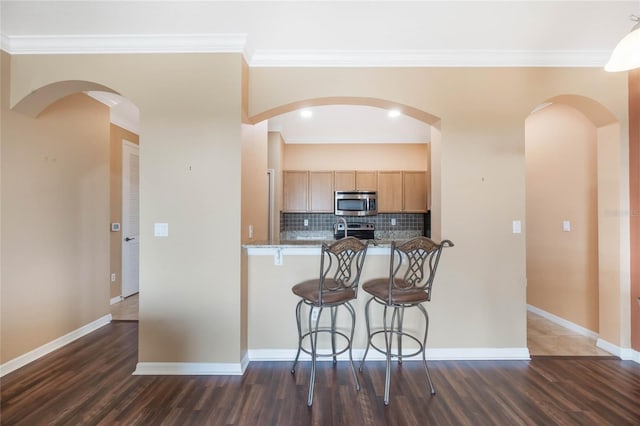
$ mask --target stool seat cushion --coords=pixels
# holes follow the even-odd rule
[[[356,291],[352,288],[341,288],[338,290],[330,290],[339,287],[334,280],[325,279],[324,284],[324,288],[322,292],[322,304],[325,305],[339,304],[356,298]],[[298,296],[318,306],[320,301],[319,294],[319,279],[312,279],[297,284],[292,287],[292,292]]]
[[[427,292],[423,289],[409,288],[402,288],[407,286],[402,280],[395,278],[395,284],[391,289],[391,304],[416,304],[428,301],[429,299]],[[377,298],[383,301],[389,301],[389,278],[379,278],[368,281],[362,285],[363,290]]]

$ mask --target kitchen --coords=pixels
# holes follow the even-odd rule
[[[317,275],[320,243],[344,237],[346,224],[347,234],[370,241],[365,270],[366,277],[375,269],[380,273],[386,272],[390,239],[400,240],[429,233],[428,208],[429,204],[431,127],[424,122],[399,113],[399,107],[390,108],[356,105],[330,105],[296,110],[268,120],[268,167],[274,174],[274,203],[263,203],[274,206],[274,227],[243,223],[243,243],[247,253],[249,351],[251,359],[288,359],[295,342],[295,324],[291,318],[296,300],[289,289],[296,280]],[[264,286],[253,281],[255,276],[268,281],[282,274],[293,274],[290,278],[278,280],[277,286]],[[362,324],[358,324],[355,349],[362,348]],[[268,271],[255,273],[253,268],[264,261],[270,263]],[[272,238],[259,235],[256,230],[277,229]],[[283,303],[260,304],[267,297],[272,298],[274,293]],[[264,127],[258,138],[264,138]],[[303,264],[308,266],[303,271],[299,269]]]

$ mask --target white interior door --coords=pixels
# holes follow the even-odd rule
[[[122,150],[122,182],[123,186],[122,195],[122,205],[123,207],[122,218],[122,296],[127,297],[136,293],[139,291],[139,146],[123,139]]]

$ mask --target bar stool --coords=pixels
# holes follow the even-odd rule
[[[312,406],[317,357],[332,357],[334,365],[337,361],[337,356],[348,351],[351,367],[357,391],[360,387],[352,358],[352,343],[355,327],[355,310],[350,302],[356,298],[361,273],[368,245],[353,237],[347,237],[329,245],[323,242],[321,251],[320,270],[319,278],[302,282],[292,287],[292,292],[301,298],[296,307],[296,317],[298,333],[298,350],[290,372],[294,374],[301,351],[311,355],[311,372],[307,405]],[[342,331],[336,328],[338,307],[344,306],[351,316],[351,324],[349,331]],[[331,338],[331,352],[318,353],[318,337],[319,333],[327,333]],[[330,310],[330,325],[321,327],[320,322],[324,307]],[[302,324],[302,305],[308,306],[308,328],[303,333]],[[344,346],[336,348],[336,337],[341,337],[344,341]],[[304,347],[303,342],[308,338],[310,348]],[[314,309],[318,313],[315,318]]]
[[[392,242],[391,249],[389,277],[370,280],[362,285],[363,290],[371,295],[365,306],[365,316],[367,335],[367,344],[363,358],[360,364],[361,372],[370,346],[386,356],[386,365],[384,403],[388,406],[389,400],[389,394],[391,359],[396,357],[401,364],[403,358],[417,355],[421,353],[431,394],[436,394],[430,375],[426,359],[425,352],[429,323],[429,316],[422,303],[431,301],[431,290],[442,250],[446,247],[453,247],[453,243],[447,239],[438,244],[426,237],[418,237],[400,244]],[[403,329],[403,324],[405,308],[418,308],[423,315],[425,322],[424,334],[421,340]],[[371,302],[375,302],[383,306],[383,324],[382,329],[371,330],[370,309]],[[409,354],[402,354],[402,340],[404,336],[417,343],[419,349]],[[373,342],[373,338],[380,334],[384,334],[385,348],[379,347]],[[397,336],[397,347],[393,347],[394,336]],[[390,323],[388,317],[388,309],[392,310]]]

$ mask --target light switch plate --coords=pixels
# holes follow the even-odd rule
[[[563,231],[566,232],[570,232],[571,228],[571,225],[569,220],[564,220],[563,223]]]
[[[517,220],[514,220],[512,224],[512,229],[514,234],[518,234],[522,232],[521,225],[521,221]]]
[[[168,237],[168,223],[154,223],[154,236],[157,237]]]

